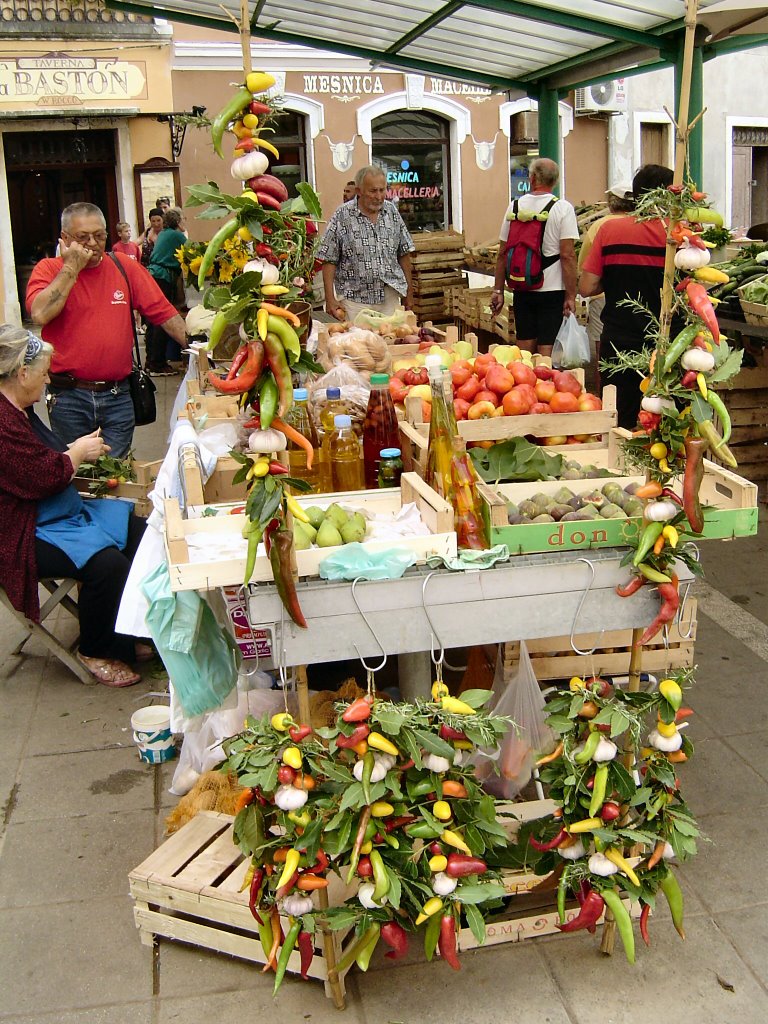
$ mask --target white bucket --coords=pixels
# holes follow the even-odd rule
[[[166,705],[153,705],[138,709],[131,715],[131,724],[134,740],[138,746],[140,760],[150,764],[157,764],[171,760],[177,755],[170,726],[170,707]]]

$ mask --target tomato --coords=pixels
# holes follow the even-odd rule
[[[582,388],[579,382],[573,374],[568,371],[555,371],[554,378],[556,388],[558,392],[569,392],[577,398],[581,394]]]
[[[105,481],[106,485],[109,489],[114,489],[118,486],[119,482],[117,478],[110,478]]]
[[[453,404],[454,406],[454,410],[457,421],[467,419],[468,411],[470,407],[470,403],[467,401],[459,398],[455,398]]]
[[[536,383],[537,378],[533,369],[521,361],[513,361],[506,366],[511,373],[516,384],[527,384],[533,387]]]
[[[475,396],[473,404],[480,402],[490,402],[495,407],[501,402],[497,394],[489,389],[481,389]]]
[[[548,414],[553,411],[548,403],[537,401],[531,407],[529,411],[530,414]]]
[[[527,398],[530,406],[534,404],[539,400],[533,387],[527,384],[519,384],[513,389]]]
[[[553,413],[569,413],[578,411],[578,400],[572,392],[568,391],[558,391],[552,397],[549,403]]]
[[[466,416],[470,420],[493,417],[495,412],[495,403],[488,401],[481,401],[471,405]]]
[[[456,389],[468,381],[473,374],[471,368],[467,366],[463,366],[454,364],[450,367],[450,371],[454,389]]]
[[[463,384],[456,389],[455,398],[459,398],[468,402],[472,403],[476,395],[481,389],[481,385],[475,376],[472,376]]]
[[[474,372],[479,378],[484,377],[489,367],[493,364],[497,364],[497,361],[491,353],[485,353],[477,356],[474,361]]]
[[[503,407],[505,414],[510,416],[523,415],[527,414],[530,410],[532,404],[528,399],[527,395],[521,392],[518,388],[515,388],[503,396]]]
[[[553,380],[555,371],[552,368],[544,365],[541,365],[534,368],[533,372],[536,377],[541,380]]]
[[[579,411],[597,411],[602,409],[602,402],[597,396],[589,393],[584,393],[578,397],[578,407]]]
[[[485,379],[486,388],[498,395],[503,395],[512,390],[516,382],[511,373],[505,368],[498,364],[490,366],[487,371]]]
[[[556,392],[556,388],[553,380],[539,379],[537,378],[535,386],[535,393],[538,401],[548,403]]]

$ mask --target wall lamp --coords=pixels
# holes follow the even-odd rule
[[[157,115],[156,120],[161,123],[168,123],[170,132],[172,159],[177,162],[181,154],[188,124],[197,123],[204,117],[207,107],[198,105],[193,105],[191,112],[179,112]]]

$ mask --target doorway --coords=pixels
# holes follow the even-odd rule
[[[757,233],[750,232],[752,238],[768,237],[768,126],[733,127],[732,140],[732,165],[731,230],[747,231],[751,228],[757,228]]]

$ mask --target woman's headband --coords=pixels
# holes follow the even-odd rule
[[[28,365],[35,361],[43,350],[43,343],[40,338],[28,331],[28,338],[24,357],[23,361],[24,365]]]

